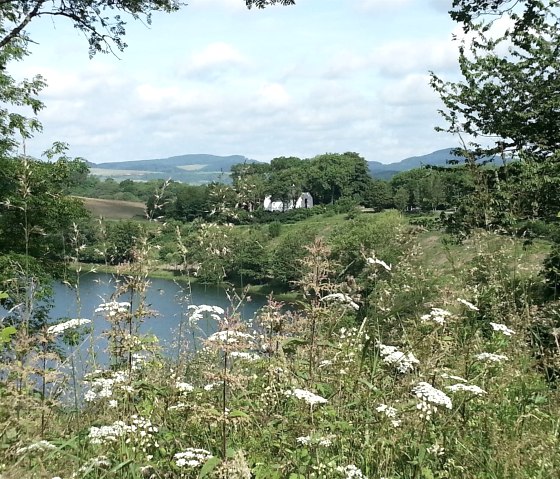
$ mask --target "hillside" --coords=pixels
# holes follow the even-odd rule
[[[240,155],[220,156],[205,154],[187,154],[173,157],[156,159],[103,163],[96,164],[90,163],[90,170],[93,175],[103,178],[112,178],[118,181],[129,179],[137,181],[145,181],[153,179],[165,179],[170,178],[176,181],[192,184],[203,184],[218,180],[226,181],[232,164],[255,161]]]
[[[89,163],[91,173],[103,179],[110,178],[120,181],[127,179],[138,181],[145,181],[153,179],[169,179],[191,184],[205,184],[214,181],[228,182],[229,174],[232,165],[245,162],[257,162],[241,155],[219,156],[207,154],[187,154],[165,158],[105,163]],[[424,155],[407,158],[398,162],[386,164],[375,161],[368,161],[369,169],[371,173],[375,178],[388,180],[397,173],[428,165],[441,166],[447,166],[449,160],[461,159],[452,154],[453,148],[447,148]]]

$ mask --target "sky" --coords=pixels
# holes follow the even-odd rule
[[[451,36],[459,31],[447,14],[452,0],[296,0],[296,6],[246,10],[243,0],[191,0],[178,13],[154,14],[151,27],[135,21],[128,22],[125,51],[88,58],[88,44],[82,33],[63,20],[40,19],[27,29],[34,43],[28,58],[10,68],[16,78],[30,77],[39,73],[45,77],[49,86],[40,94],[47,107],[38,115],[44,132],[26,143],[27,153],[37,157],[54,141],[68,142],[71,156],[80,156],[94,163],[161,158],[185,154],[241,155],[264,162],[283,155],[308,158],[325,153],[357,152],[367,160],[388,163],[458,145],[458,138],[434,131],[434,126],[445,126],[437,111],[443,104],[429,86],[429,71],[447,80],[458,79],[458,46]]]

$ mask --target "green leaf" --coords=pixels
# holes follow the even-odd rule
[[[427,467],[423,467],[422,470],[422,477],[426,479],[434,479],[434,476],[432,470]]]
[[[8,326],[0,330],[0,344],[2,344],[10,342],[11,338],[11,336],[17,333],[17,332],[16,328],[12,326]]]
[[[239,417],[246,418],[250,416],[244,412],[240,410],[233,410],[229,412],[228,417],[231,418],[237,418]]]
[[[217,465],[221,462],[220,458],[216,457],[212,457],[207,461],[201,469],[199,474],[199,478],[203,478],[207,476],[208,474],[214,470]]]

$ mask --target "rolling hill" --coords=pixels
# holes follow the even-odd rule
[[[257,162],[241,155],[219,156],[207,154],[188,154],[166,158],[106,163],[89,163],[90,173],[103,179],[110,178],[120,181],[127,179],[138,181],[145,181],[153,179],[170,179],[190,184],[205,184],[214,181],[228,182],[230,169],[232,165],[245,162]],[[389,164],[372,161],[368,162],[370,172],[374,178],[387,180],[399,172],[406,171],[426,165],[441,166],[447,166],[449,160],[461,159],[452,154],[453,148],[447,148],[424,155],[407,158],[401,161]]]
[[[101,178],[112,178],[119,182],[129,178],[136,181],[145,181],[153,179],[165,179],[170,178],[176,181],[192,184],[203,184],[221,180],[227,182],[231,166],[238,163],[255,162],[241,155],[221,156],[206,154],[188,154],[166,158],[131,161],[103,163],[89,163],[90,173]]]

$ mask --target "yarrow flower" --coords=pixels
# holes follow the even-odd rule
[[[16,454],[23,454],[29,452],[43,452],[49,450],[56,449],[56,446],[52,444],[45,440],[41,440],[37,442],[21,448],[17,449]]]
[[[353,301],[351,297],[345,294],[341,293],[332,293],[321,298],[320,301],[325,301],[329,302],[334,301],[347,304],[355,310],[359,310],[359,305]]]
[[[439,324],[443,324],[446,322],[446,318],[450,317],[452,315],[449,311],[439,308],[432,308],[431,312],[422,316],[421,317],[421,321],[424,322],[431,321]]]
[[[493,362],[498,362],[507,361],[508,357],[504,355],[497,354],[485,352],[476,354],[475,359],[482,361]]]
[[[345,475],[345,479],[367,479],[367,478],[358,467],[352,464],[351,465],[345,466],[338,466],[336,469],[337,471],[342,473]]]
[[[195,448],[187,448],[184,452],[180,452],[175,454],[174,455],[175,464],[179,467],[196,467],[200,466],[209,459],[213,457],[211,453],[205,449]]]
[[[118,385],[123,389],[124,388],[123,383],[128,382],[129,378],[127,371],[115,371],[113,372],[98,370],[88,374],[84,378],[84,383],[88,384],[90,389],[84,394],[84,400],[87,402],[91,402],[100,399],[112,397],[115,386]],[[107,374],[109,377],[95,377]]]
[[[209,316],[216,321],[220,321],[225,313],[224,309],[218,306],[202,305],[189,305],[187,309],[190,311],[189,321],[191,324],[195,324],[206,316]]]
[[[96,313],[103,312],[108,312],[111,317],[116,315],[118,313],[127,313],[132,305],[128,302],[121,302],[113,301],[111,302],[103,303],[98,306],[95,310]]]
[[[415,357],[413,353],[404,353],[400,351],[396,347],[384,345],[380,343],[379,346],[383,362],[396,366],[398,372],[402,373],[406,373],[413,370],[415,364],[419,364],[419,360]]]
[[[383,414],[390,419],[390,421],[393,427],[398,427],[400,426],[402,421],[398,419],[396,419],[397,414],[397,410],[393,407],[389,406],[385,404],[380,404],[377,408],[376,406],[376,411]]]
[[[317,445],[323,447],[331,447],[332,443],[331,437],[313,436],[308,435],[306,436],[302,436],[295,439],[301,445]]]
[[[328,402],[328,400],[324,398],[309,391],[301,389],[295,389],[291,390],[284,391],[287,396],[293,396],[299,399],[303,399],[306,402],[312,406],[316,404],[323,404]]]
[[[232,344],[237,343],[243,339],[251,340],[255,338],[249,334],[237,331],[224,330],[215,333],[210,336],[207,340],[211,342],[219,343]]]
[[[461,303],[469,309],[473,311],[479,311],[479,308],[470,302],[466,300],[461,298],[457,298],[457,301]]]
[[[191,384],[184,382],[177,381],[175,384],[175,388],[181,392],[182,393],[186,393],[191,392],[195,389],[194,388]]]
[[[515,334],[515,331],[509,328],[504,324],[489,322],[491,323],[489,323],[493,330],[496,331],[500,332],[507,336],[511,336],[511,335]]]
[[[452,392],[469,392],[479,396],[487,393],[486,392],[486,391],[475,385],[469,385],[460,383],[449,386],[447,386],[446,389]]]
[[[443,406],[448,409],[452,409],[452,400],[442,391],[425,382],[419,382],[412,388],[412,392],[422,401],[417,404],[417,409],[421,411],[424,416],[428,418],[437,411],[437,406]]]
[[[83,325],[91,323],[91,320],[83,318],[81,319],[72,319],[65,322],[54,325],[47,328],[47,334],[57,335],[69,329],[75,328]]]

